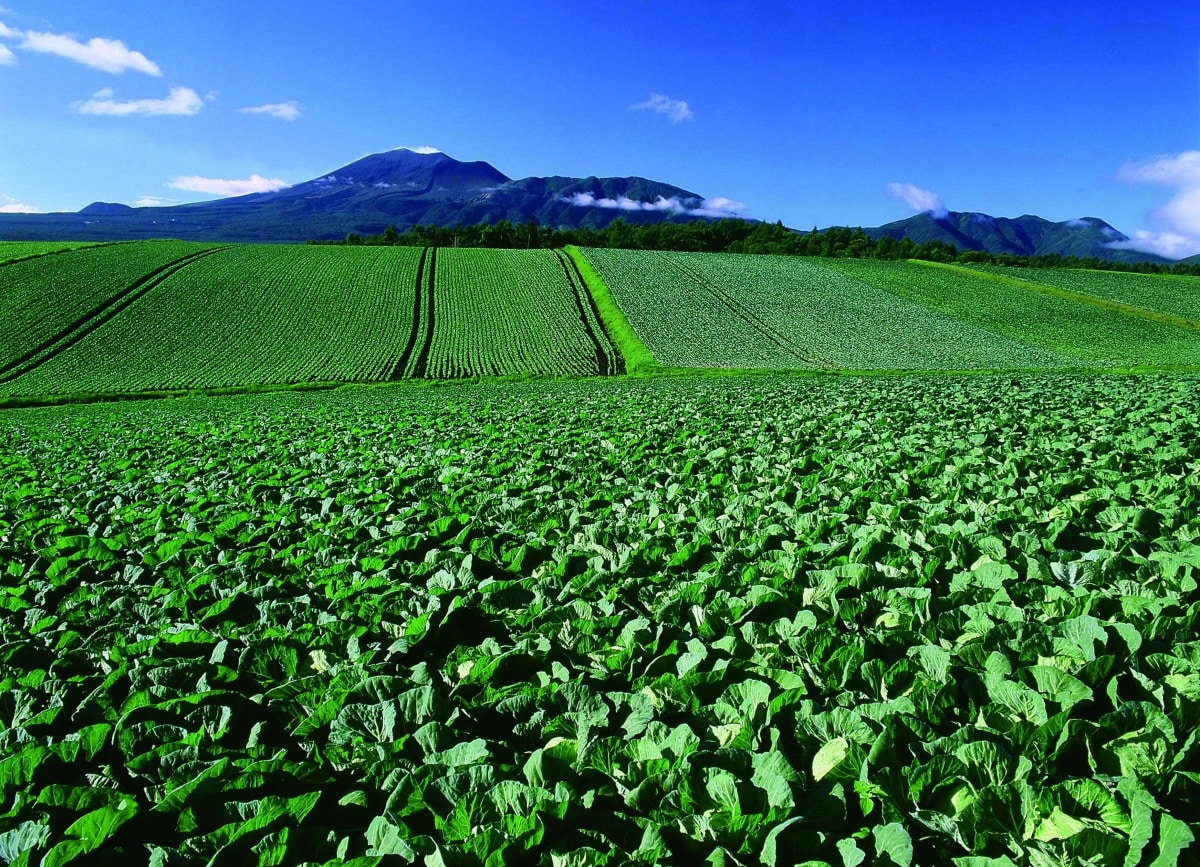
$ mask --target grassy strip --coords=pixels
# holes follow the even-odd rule
[[[646,375],[657,371],[662,367],[634,330],[603,280],[578,247],[572,245],[565,248],[566,254],[571,258],[595,304],[602,323],[612,342],[624,359],[626,373],[632,375]]]
[[[965,266],[921,260],[907,260],[913,263],[929,267],[943,269],[992,282],[1058,297],[1074,302],[1088,304],[1132,316],[1190,330],[1200,330],[1200,323],[1190,319],[1082,293],[1008,276],[975,270]]]

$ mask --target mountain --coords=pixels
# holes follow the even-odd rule
[[[301,242],[313,239],[340,239],[351,233],[378,234],[391,224],[401,231],[418,224],[437,227],[531,221],[554,228],[603,228],[619,217],[632,223],[709,219],[738,213],[691,191],[640,177],[531,177],[513,180],[488,163],[459,161],[441,152],[426,153],[403,148],[367,156],[320,177],[275,191],[168,207],[138,207],[99,201],[71,214],[0,214],[0,240],[118,240],[165,237],[193,240],[239,242]],[[948,212],[941,216],[928,212],[865,231],[872,237],[909,238],[917,244],[938,240],[964,249],[1023,255],[1059,254],[1131,262],[1168,262],[1159,256],[1106,246],[1129,238],[1101,219],[1090,217],[1056,223],[1030,214],[1012,219],[977,213]]]
[[[375,234],[394,224],[401,231],[418,224],[443,227],[507,220],[516,223],[532,220],[543,225],[568,228],[588,227],[601,228],[621,216],[628,222],[683,221],[721,216],[700,195],[671,185],[638,177],[608,178],[531,177],[514,181],[486,162],[462,162],[440,152],[428,153],[399,149],[365,157],[321,177],[276,191],[167,207],[138,207],[96,202],[76,213],[0,215],[0,240],[116,240],[169,237],[191,240],[300,242],[312,239],[339,239],[350,233]]]
[[[906,237],[918,244],[934,241],[950,243],[961,249],[986,251],[995,254],[1011,254],[1024,256],[1053,254],[1127,262],[1151,262],[1166,263],[1170,260],[1151,254],[1109,247],[1109,243],[1129,240],[1127,236],[1099,218],[1088,217],[1060,222],[1053,222],[1034,215],[1025,215],[1015,218],[994,217],[981,213],[948,212],[943,215],[924,212],[909,218],[864,231],[873,238],[890,237],[900,240]]]

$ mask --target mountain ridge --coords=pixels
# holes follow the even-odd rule
[[[961,250],[977,250],[999,255],[1005,254],[1027,256],[1054,254],[1119,262],[1143,262],[1166,263],[1173,261],[1153,254],[1108,246],[1131,239],[1099,217],[1084,217],[1055,222],[1032,214],[1025,214],[1015,218],[997,217],[976,212],[946,212],[941,215],[927,211],[865,231],[873,239],[889,237],[899,240],[907,237],[918,244],[934,241],[953,244]]]
[[[601,229],[619,218],[631,223],[682,222],[740,216],[740,207],[724,199],[709,199],[688,189],[637,176],[613,177],[542,176],[513,179],[485,161],[460,161],[442,152],[401,148],[363,156],[322,176],[276,190],[171,206],[139,207],[97,201],[74,213],[40,214],[0,214],[0,238],[15,240],[129,240],[162,237],[219,242],[293,242],[342,239],[350,234],[377,235],[391,225],[402,231],[419,224],[443,228],[461,225],[534,222],[546,227]],[[936,240],[962,249],[1026,256],[1050,254],[1126,262],[1170,262],[1160,256],[1107,246],[1129,238],[1098,217],[1056,222],[1028,214],[1013,219],[974,212],[922,213],[864,231],[871,237],[909,238],[918,244]]]

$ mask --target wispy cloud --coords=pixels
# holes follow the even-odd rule
[[[19,202],[17,199],[0,192],[0,213],[12,214],[31,213],[37,213],[39,209],[34,206]]]
[[[273,192],[291,186],[281,179],[269,179],[253,173],[249,179],[222,179],[193,176],[175,177],[169,184],[172,188],[226,197],[231,196],[238,196],[254,193]]]
[[[1147,183],[1173,188],[1173,195],[1167,202],[1151,211],[1148,218],[1154,230],[1136,231],[1130,240],[1112,242],[1109,246],[1116,249],[1127,249],[1151,253],[1174,259],[1182,258],[1200,253],[1200,151],[1192,150],[1176,154],[1163,155],[1148,160],[1125,164],[1117,173],[1118,180],[1133,184]]]
[[[437,154],[443,153],[440,149],[428,145],[424,146],[410,147],[404,146],[395,148],[392,150],[405,150],[424,155]]]
[[[133,207],[161,207],[180,201],[177,199],[168,198],[156,196],[143,196],[131,203]]]
[[[197,114],[203,107],[204,101],[193,89],[181,87],[172,87],[167,97],[162,99],[116,100],[112,89],[106,88],[97,92],[90,99],[74,104],[75,111],[82,114],[112,116],[191,116]]]
[[[16,38],[20,37],[21,33],[8,27],[2,22],[0,22],[0,38]],[[10,11],[0,7],[0,14],[14,14]]]
[[[162,75],[160,67],[140,52],[129,49],[120,40],[93,38],[83,43],[70,35],[28,31],[19,34],[23,40],[19,46],[22,50],[59,56],[98,70],[115,74],[130,70],[157,77]]]
[[[6,46],[0,43],[0,66],[13,66],[17,64],[17,60],[16,55]]]
[[[660,196],[653,202],[642,201],[623,196],[615,198],[598,198],[589,193],[581,192],[572,195],[561,197],[561,201],[577,207],[591,207],[626,211],[659,212],[718,218],[732,218],[741,216],[746,207],[743,203],[721,197],[707,199],[671,197],[669,198]]]
[[[902,200],[916,212],[930,212],[935,219],[942,219],[946,217],[948,212],[942,199],[938,194],[911,184],[892,182],[887,187],[889,195]]]
[[[694,119],[694,113],[686,101],[673,99],[663,94],[652,92],[647,100],[629,106],[629,110],[639,111],[644,110],[666,116],[674,123]]]
[[[262,115],[286,121],[293,121],[302,116],[303,110],[299,102],[295,101],[286,101],[288,102],[266,104],[238,109],[240,113],[252,115]]]

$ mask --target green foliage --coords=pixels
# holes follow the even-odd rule
[[[615,371],[616,352],[588,301],[584,287],[579,285],[558,253],[546,250],[444,249],[436,250],[434,277],[432,332],[426,367],[417,374],[439,379],[521,374],[562,375],[594,375]]]
[[[155,863],[446,863],[1192,864],[1200,799],[1196,734],[1200,727],[1200,469],[1196,464],[1200,381],[1189,375],[1095,377],[1040,374],[977,377],[621,379],[376,388],[25,410],[0,413],[0,855],[16,864],[125,859]]]
[[[580,249],[569,245],[564,252],[576,270],[593,302],[604,329],[621,355],[625,372],[632,375],[647,374],[659,366],[652,354],[630,324],[625,314],[617,303],[609,288]]]
[[[141,283],[150,279],[187,257],[213,248],[209,246],[172,241],[135,242],[79,248],[9,263],[0,268],[0,327],[4,330],[0,344],[0,382],[22,372],[26,363],[38,360],[41,354],[60,350],[67,343],[87,333],[101,316]]]
[[[72,242],[12,241],[0,241],[0,265],[12,262],[46,255],[57,252],[78,249],[82,247],[94,246],[93,242]]]
[[[891,290],[894,284],[914,279],[913,266],[903,263],[859,261],[847,264],[850,274],[832,260],[790,257],[676,253],[591,249],[586,254],[601,274],[635,328],[662,364],[687,367],[889,370],[1051,368],[1080,362],[999,333]],[[882,274],[882,282],[870,278]]]
[[[225,248],[179,268],[118,316],[1,389],[15,395],[209,388],[321,381],[368,381],[388,378],[411,332],[418,253],[412,250],[322,250],[299,246],[246,245]],[[129,279],[128,262],[118,259],[97,275],[115,282]],[[65,293],[73,284],[58,276],[59,256],[49,274],[61,282]],[[94,255],[135,245],[119,245],[70,255]]]
[[[980,267],[976,270],[1024,280],[1134,307],[1147,311],[1190,320],[1194,323],[1200,323],[1200,281],[1195,278],[1148,274],[1134,274],[1067,268],[1045,269]]]
[[[1200,362],[1200,330],[1123,311],[1049,291],[1002,274],[975,274],[968,268],[916,262],[887,263],[831,259],[828,266],[871,287],[888,292],[1045,353],[1067,357],[1076,366],[1194,365]]]

